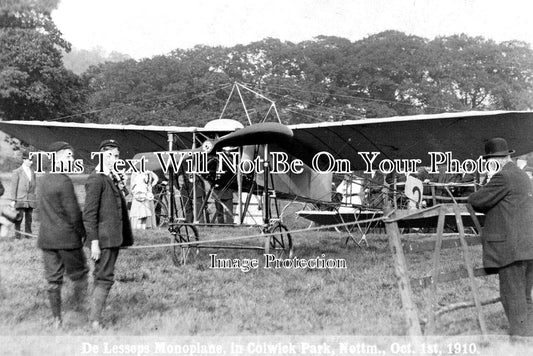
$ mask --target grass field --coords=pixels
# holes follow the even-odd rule
[[[116,279],[105,314],[105,335],[172,335],[195,336],[246,335],[369,335],[391,336],[406,335],[406,330],[386,236],[372,236],[370,248],[358,248],[353,245],[345,246],[343,237],[332,230],[294,235],[296,255],[301,258],[311,258],[323,254],[328,258],[345,258],[348,268],[336,270],[254,269],[246,273],[239,270],[214,270],[209,267],[209,252],[225,258],[261,258],[260,253],[253,251],[225,250],[201,250],[192,263],[178,268],[173,265],[169,248],[122,251],[116,268]],[[94,335],[87,325],[86,315],[65,310],[65,325],[63,331],[54,331],[48,324],[50,313],[47,303],[41,263],[40,251],[35,247],[35,240],[1,240],[0,268],[5,295],[0,307],[0,335]],[[438,319],[437,334],[450,336],[479,334],[473,308],[447,314]],[[465,280],[439,285],[439,303],[443,304],[469,299],[469,289]],[[506,333],[506,321],[501,307],[499,303],[484,308],[490,334],[501,335]],[[200,230],[201,240],[230,236],[255,234],[258,230],[247,228],[204,228]],[[430,258],[429,254],[406,255],[413,277],[429,274]],[[136,245],[168,243],[168,234],[165,230],[137,232]],[[495,277],[485,277],[477,279],[483,299],[497,295],[497,283]],[[442,255],[446,268],[451,269],[462,261],[459,251],[448,250]],[[414,289],[416,302],[423,318],[427,304],[427,291]]]
[[[195,337],[199,338],[266,337],[270,340],[281,340],[289,334],[310,338],[318,336],[374,337],[394,339],[407,333],[386,235],[369,236],[370,247],[360,248],[351,243],[344,245],[345,235],[330,230],[300,233],[293,236],[296,256],[300,258],[313,258],[324,254],[326,258],[346,259],[347,269],[253,269],[246,273],[239,270],[213,270],[209,264],[209,253],[215,253],[222,258],[263,258],[259,252],[247,250],[216,250],[202,249],[189,264],[179,267],[173,266],[170,247],[121,251],[116,269],[116,282],[111,292],[104,318],[105,328],[101,335],[108,337],[152,336]],[[40,251],[34,239],[2,239],[0,243],[0,270],[4,295],[0,305],[0,344],[6,337],[21,340],[37,335],[47,337],[46,346],[57,337],[97,337],[87,324],[86,314],[66,309],[64,313],[64,328],[58,332],[49,326],[50,312],[47,303]],[[474,337],[480,333],[473,308],[445,314],[438,319],[436,332],[438,336],[453,339],[465,335]],[[467,280],[439,284],[439,305],[471,299]],[[507,323],[500,303],[483,308],[492,341],[506,333]],[[229,238],[233,236],[258,234],[256,228],[205,228],[200,228],[200,240]],[[428,275],[431,267],[431,253],[406,254],[411,277]],[[136,246],[168,243],[170,239],[167,230],[136,231]],[[476,279],[483,300],[498,296],[497,277],[489,276]],[[493,342],[480,354],[522,354],[524,348]],[[443,250],[443,269],[454,270],[463,260],[459,249]],[[416,287],[414,296],[422,318],[426,317],[428,291]],[[477,265],[481,264],[481,250],[479,246],[471,248]],[[12,354],[27,354],[18,342]],[[292,216],[291,226],[307,225]],[[69,300],[67,280],[64,290],[64,299]],[[262,240],[247,241],[261,246]]]

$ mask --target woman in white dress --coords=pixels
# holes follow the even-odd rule
[[[155,220],[154,199],[152,190],[158,180],[157,175],[151,171],[147,171],[140,173],[133,173],[131,177],[131,191],[133,196],[130,213],[131,224],[133,229],[146,229],[147,227],[156,228]]]

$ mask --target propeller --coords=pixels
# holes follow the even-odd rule
[[[267,122],[269,123],[261,123],[246,127],[221,137],[217,139],[207,140],[202,144],[203,151],[208,152],[220,150],[222,147],[235,146],[240,146],[266,144],[280,142],[284,140],[292,139],[293,135],[293,131],[288,127],[279,123]]]
[[[242,146],[275,143],[283,143],[293,138],[293,131],[288,127],[279,123],[267,122],[269,123],[261,123],[246,127],[233,132],[216,139],[205,140],[201,147],[193,149],[189,149],[174,151],[176,153],[190,153],[191,155],[196,152],[207,152],[205,153],[216,152],[224,147],[233,146]],[[144,157],[145,163],[145,169],[153,171],[161,169],[159,160],[155,152],[146,152],[135,154],[134,159],[140,159]],[[186,159],[191,156],[185,155]]]

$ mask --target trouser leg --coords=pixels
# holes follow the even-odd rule
[[[93,291],[89,319],[93,324],[94,327],[100,327],[102,322],[102,313],[105,307],[107,298],[109,294],[110,288],[111,290],[111,285],[100,284],[96,284]]]
[[[52,315],[55,319],[61,320],[61,284],[57,283],[49,283],[49,287],[47,291],[49,299]]]
[[[83,311],[87,303],[88,287],[88,276],[89,268],[88,268],[85,255],[82,249],[80,249],[69,251],[64,258],[67,276],[72,280],[72,294],[71,298],[73,309],[77,311]]]
[[[533,336],[533,301],[532,297],[533,287],[533,260],[525,260],[526,266],[526,291],[527,317],[527,327],[526,336]]]
[[[72,282],[73,284],[72,299],[72,303],[74,310],[78,311],[82,311],[87,302],[88,286],[88,280],[87,275],[85,275],[79,279]]]
[[[522,261],[518,261],[499,269],[500,293],[502,303],[509,322],[510,332],[510,336],[525,336],[527,333],[527,325],[528,307],[526,299],[526,264]]]
[[[50,283],[47,292],[50,306],[52,313],[52,325],[55,329],[59,329],[62,324],[62,318],[61,311],[62,307],[61,294],[61,289],[62,283]]]
[[[86,258],[82,248],[77,249],[63,250],[43,250],[43,258],[45,273],[45,277],[49,284],[58,283],[62,283],[64,273],[72,280],[73,286],[73,292],[67,304],[77,310],[82,310],[82,306],[86,303],[86,298],[88,283],[87,277],[89,269],[87,265]]]
[[[94,277],[94,288],[92,296],[91,307],[89,318],[95,328],[100,327],[102,320],[102,313],[104,309],[109,292],[114,282],[114,270],[119,250],[118,248],[112,248],[110,249],[102,249],[100,259],[95,262]]]
[[[20,239],[21,238],[21,234],[19,233],[21,230],[21,221],[16,221],[14,225],[15,235],[14,235],[16,239]],[[19,209],[18,209],[19,211],[21,210]]]
[[[86,302],[88,285],[88,274],[89,270],[85,254],[82,248],[77,249],[67,250],[59,250],[59,253],[65,266],[66,274],[71,280],[73,285],[72,302],[75,309],[80,310],[82,309]]]
[[[32,215],[33,209],[31,208],[27,208],[23,210],[25,215],[24,217],[25,223],[25,232],[29,234],[33,233],[32,232]],[[30,238],[30,236],[25,236],[28,238]]]
[[[61,259],[59,252],[55,250],[43,250],[43,260],[45,277],[48,283],[48,287],[47,292],[50,306],[54,320],[54,326],[59,327],[61,323],[61,289],[64,271],[64,265]]]

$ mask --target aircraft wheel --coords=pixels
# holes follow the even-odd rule
[[[194,261],[194,260],[199,253],[199,248],[195,245],[185,245],[183,246],[172,246],[172,256],[173,262],[176,266],[180,266],[184,265],[188,262]],[[199,241],[197,228],[188,224],[183,225],[178,225],[172,233],[172,241],[175,243],[181,243],[188,242]]]
[[[281,259],[286,258],[292,258],[293,252],[292,237],[288,231],[287,227],[282,224],[275,224],[267,229],[265,233],[269,236],[265,238],[265,252],[266,254],[270,253]]]

